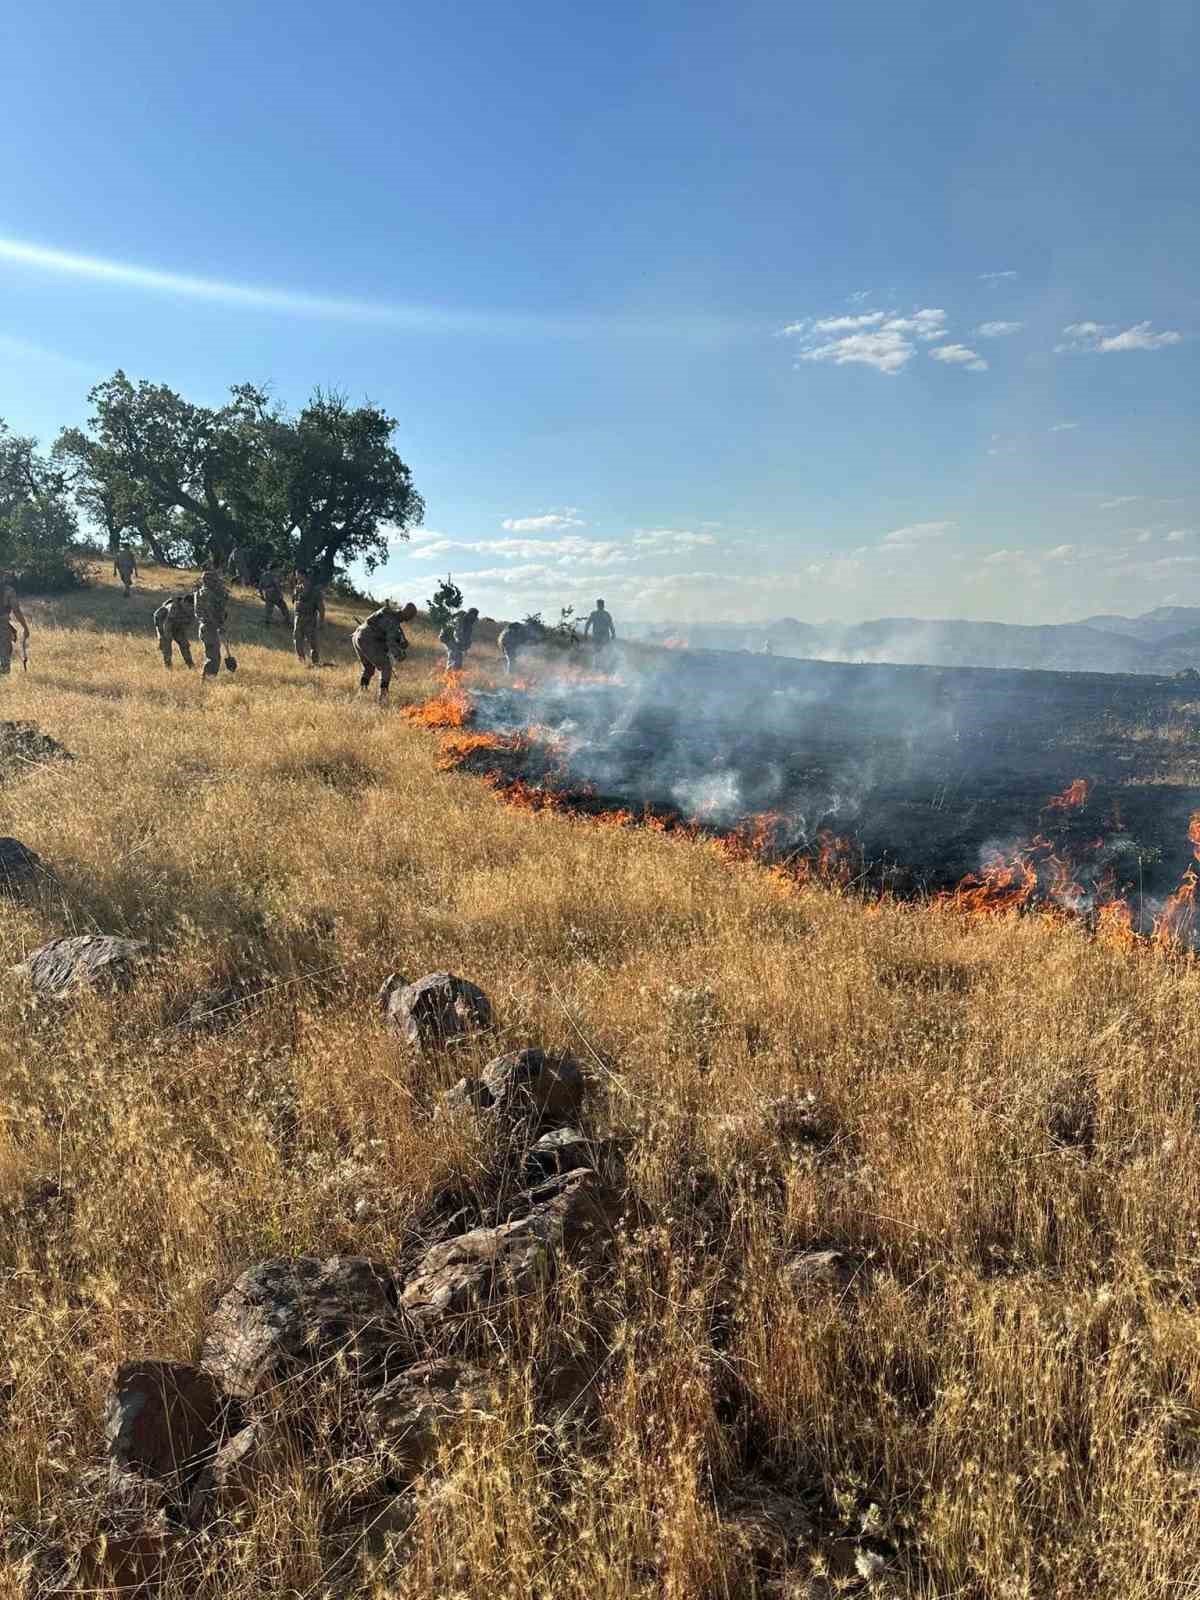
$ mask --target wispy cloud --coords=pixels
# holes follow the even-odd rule
[[[1114,331],[1116,325],[1085,321],[1068,325],[1063,330],[1063,341],[1054,347],[1056,353],[1111,353],[1160,349],[1181,343],[1183,337],[1180,332],[1173,330],[1154,331],[1150,321],[1140,322],[1120,332]]]
[[[874,291],[870,289],[864,289],[850,294],[847,298],[849,303],[859,304],[865,301],[871,297]]]
[[[699,533],[687,530],[654,529],[641,531],[633,537],[633,544],[648,552],[655,551],[663,553],[681,553],[699,548],[715,546],[718,542],[716,536],[707,532]]]
[[[1138,495],[1126,495],[1111,498],[1100,502],[1099,510],[1114,509],[1138,502],[1145,497]]]
[[[1054,424],[1047,431],[1051,433],[1057,433],[1075,430],[1079,428],[1079,423],[1074,421],[1067,421]]]
[[[1013,335],[1021,331],[1024,327],[1024,323],[1019,321],[987,321],[977,326],[975,332],[982,337],[989,338],[999,338]]]
[[[857,315],[807,319],[788,324],[781,332],[800,341],[799,355],[802,361],[839,365],[862,364],[887,375],[895,375],[911,360],[917,349],[915,340],[928,341],[944,337],[946,332],[946,312],[939,308],[923,308],[906,315],[893,312],[873,311]]]
[[[0,354],[27,365],[34,364],[58,368],[75,373],[97,374],[102,370],[103,364],[90,362],[41,345],[21,337],[0,333]]]
[[[1019,274],[1014,270],[991,271],[979,274],[979,281],[998,283],[1002,281],[1016,278]]]
[[[622,334],[639,337],[710,337],[745,331],[745,325],[729,319],[687,315],[646,318],[531,313],[493,308],[466,308],[343,297],[178,272],[49,247],[16,238],[0,237],[0,263],[34,272],[249,311],[385,326],[434,334],[515,335],[566,337]]]
[[[1195,530],[1189,529],[1172,529],[1166,535],[1167,541],[1171,543],[1183,543],[1194,537]]]
[[[572,527],[581,527],[586,524],[577,516],[577,508],[569,507],[559,511],[524,517],[510,517],[503,520],[500,526],[506,531],[518,533],[531,533],[555,531]]]
[[[909,548],[931,540],[942,537],[957,528],[957,522],[950,520],[924,522],[910,525],[895,529],[885,534],[880,542],[882,546],[894,549]]]
[[[949,364],[960,365],[969,371],[988,371],[988,362],[979,356],[977,352],[960,344],[953,343],[931,349],[928,353],[932,359]]]

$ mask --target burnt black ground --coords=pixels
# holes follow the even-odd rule
[[[531,688],[477,694],[476,725],[501,732],[537,724],[564,737],[566,774],[550,780],[537,745],[525,767],[532,779],[590,794],[589,807],[653,808],[727,829],[764,810],[784,814],[783,851],[810,849],[823,829],[850,839],[863,881],[914,894],[953,886],[996,849],[1007,851],[1041,834],[1087,887],[1113,877],[1150,907],[1174,890],[1192,857],[1187,824],[1200,803],[1200,706],[1195,685],[1144,676],[841,664],[700,651],[629,652],[609,682],[535,675]],[[1085,806],[1068,812],[1046,804],[1079,777],[1090,786]]]

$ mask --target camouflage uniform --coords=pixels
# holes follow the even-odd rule
[[[294,610],[293,636],[297,656],[303,662],[310,662],[315,666],[319,664],[319,632],[325,616],[323,591],[321,586],[312,576],[299,576],[294,590]]]
[[[504,659],[506,673],[511,674],[514,669],[520,652],[529,647],[541,643],[544,638],[544,630],[523,622],[514,622],[507,625],[501,632],[498,639],[498,648]]]
[[[375,611],[357,628],[352,636],[353,647],[363,669],[360,680],[360,690],[368,688],[376,670],[380,671],[379,699],[382,704],[387,698],[391,680],[393,655],[399,663],[407,654],[408,642],[401,623],[401,614],[387,605]]]
[[[0,578],[0,675],[8,675],[11,671],[13,649],[17,639],[16,631],[10,620],[14,614],[20,622],[27,637],[29,629],[18,602],[15,589],[10,579],[6,576]]]
[[[466,655],[472,646],[474,628],[478,615],[477,609],[473,608],[460,614],[439,633],[439,640],[446,646],[446,671],[458,671],[463,669]]]
[[[252,586],[253,580],[250,560],[240,545],[235,545],[228,558],[227,565],[227,571],[236,581],[245,586]]]
[[[132,551],[122,547],[115,553],[113,572],[119,576],[123,585],[123,598],[128,599],[131,590],[133,578],[137,575],[136,559]]]
[[[228,592],[216,569],[207,569],[203,575],[200,586],[194,596],[195,615],[199,623],[199,637],[205,653],[203,676],[208,677],[218,675],[221,667],[222,639],[227,620]]]
[[[279,574],[274,568],[268,568],[261,578],[259,587],[265,606],[264,626],[271,626],[273,613],[278,608],[285,625],[290,625],[291,617],[287,607]]]
[[[173,646],[177,646],[186,666],[190,669],[194,664],[190,648],[190,633],[195,617],[195,602],[192,594],[172,596],[155,610],[153,618],[159,645],[166,667],[170,669],[173,663]]]

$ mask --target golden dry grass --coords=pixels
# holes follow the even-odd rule
[[[884,1507],[901,1554],[872,1592],[936,1597],[1152,1597],[1200,1594],[1200,974],[1192,963],[1104,948],[1070,927],[859,903],[814,888],[790,894],[701,844],[504,809],[472,778],[434,772],[430,737],[358,696],[342,611],[327,643],[337,670],[309,672],[247,621],[234,635],[242,670],[213,684],[160,667],[144,591],[124,606],[108,586],[34,612],[33,669],[0,684],[0,716],[33,720],[78,756],[0,788],[2,828],[36,849],[59,877],[57,892],[5,916],[3,966],[51,935],[92,929],[151,938],[161,957],[152,979],[127,998],[35,1013],[11,977],[0,986],[0,1520],[9,1536],[0,1596],[37,1592],[29,1553],[63,1535],[80,1471],[98,1454],[104,1396],[114,1367],[141,1354],[191,1358],[214,1294],[247,1264],[268,1254],[354,1252],[390,1259],[411,1245],[412,1218],[444,1188],[470,1182],[478,1150],[427,1115],[446,1073],[413,1062],[381,1028],[372,999],[386,973],[452,969],[476,980],[496,1002],[504,1042],[573,1049],[591,1075],[590,1127],[633,1137],[629,1179],[648,1219],[601,1288],[568,1281],[513,1339],[499,1419],[451,1450],[419,1508],[401,1560],[335,1568],[327,1533],[340,1491],[335,1475],[285,1462],[201,1582],[205,1593],[607,1600],[761,1595],[763,1581],[720,1519],[726,1486],[752,1471],[851,1523],[870,1501]],[[589,1326],[605,1330],[585,1425],[539,1411],[533,1383],[542,1341],[587,1343]],[[172,1027],[185,1001],[230,976],[267,974],[270,997],[229,1034],[199,1040]],[[859,1284],[797,1298],[780,1271],[790,1254],[831,1245],[867,1259]],[[393,693],[428,691],[437,649],[421,629]],[[820,1137],[789,1141],[778,1100],[812,1093]],[[822,1593],[811,1562],[797,1554],[792,1596]]]

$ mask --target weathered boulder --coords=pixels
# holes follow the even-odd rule
[[[397,1285],[388,1268],[360,1257],[272,1258],[254,1265],[237,1280],[214,1309],[202,1350],[201,1365],[235,1398],[250,1399],[280,1380],[334,1361],[359,1382],[384,1380],[404,1349],[404,1332],[396,1313]]]
[[[490,1109],[507,1118],[556,1123],[568,1122],[577,1117],[582,1107],[585,1089],[584,1079],[576,1062],[568,1056],[551,1056],[537,1049],[528,1048],[495,1057],[485,1068],[481,1076],[481,1087],[487,1093]]]
[[[562,1254],[591,1242],[611,1227],[595,1172],[582,1168],[518,1197],[512,1204],[510,1218],[493,1227],[480,1227],[428,1249],[400,1297],[401,1308],[426,1332],[441,1322],[481,1310],[500,1300],[533,1292],[552,1277]]]
[[[429,1464],[440,1445],[461,1432],[472,1420],[493,1415],[488,1377],[482,1370],[453,1359],[422,1362],[393,1378],[371,1398],[364,1413],[363,1432],[367,1448],[379,1456],[387,1478],[404,1484],[412,1480]]]
[[[49,875],[38,855],[20,841],[11,837],[0,837],[0,894],[13,899],[18,896],[32,883]]]
[[[56,999],[66,998],[78,988],[125,989],[132,983],[136,968],[147,956],[150,947],[143,941],[105,935],[76,935],[53,940],[37,949],[12,970],[26,976],[37,994]]]
[[[579,1130],[570,1126],[563,1126],[546,1131],[530,1148],[525,1159],[525,1175],[530,1182],[536,1183],[589,1165],[591,1158],[591,1145]]]
[[[260,1426],[256,1421],[244,1426],[224,1440],[193,1481],[186,1519],[192,1528],[202,1528],[217,1518],[234,1516],[250,1504],[256,1483],[264,1473],[263,1450]]]
[[[493,1018],[491,1005],[484,992],[467,980],[447,972],[434,972],[410,984],[396,973],[385,980],[379,995],[379,1003],[389,1025],[410,1044],[422,1050],[436,1050],[490,1029]]]
[[[783,1277],[788,1286],[798,1294],[831,1289],[840,1293],[847,1291],[860,1281],[864,1268],[863,1262],[843,1252],[832,1249],[803,1251],[788,1260],[783,1267]]]
[[[154,1360],[128,1363],[117,1370],[106,1408],[105,1435],[111,1473],[154,1480],[170,1491],[179,1490],[216,1451],[229,1405],[212,1375],[188,1363]]]

